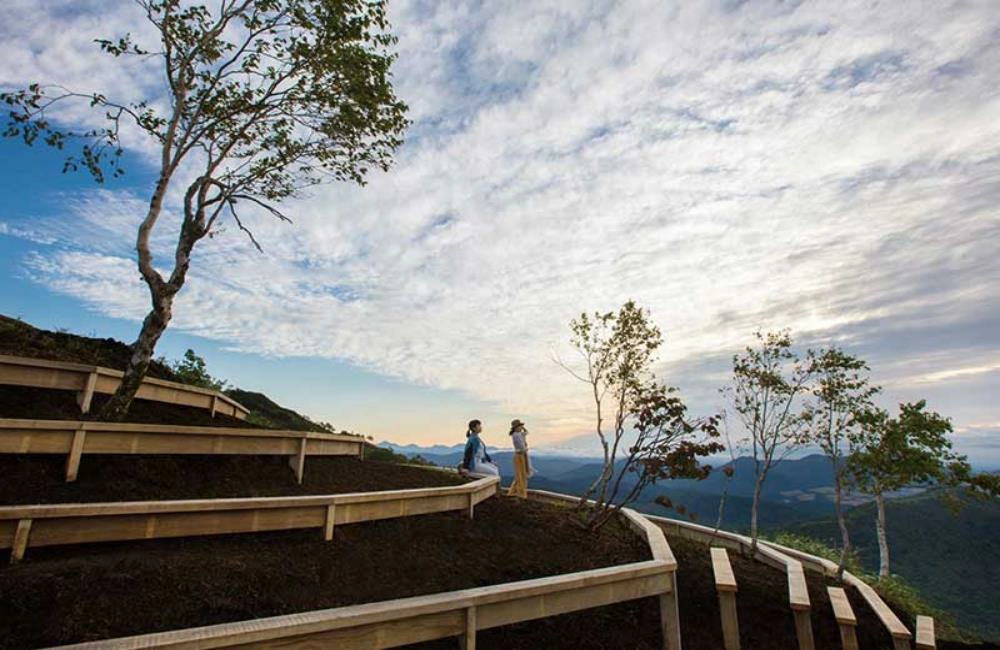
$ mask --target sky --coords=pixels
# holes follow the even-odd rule
[[[326,184],[283,206],[295,223],[250,217],[262,254],[232,224],[199,245],[172,323],[157,352],[178,359],[189,346],[205,357],[212,373],[326,422],[401,444],[461,443],[468,418],[484,419],[487,441],[503,445],[509,419],[525,419],[535,447],[579,453],[595,450],[589,393],[554,360],[572,361],[568,323],[581,312],[613,310],[630,298],[647,308],[666,336],[656,373],[686,396],[694,414],[715,412],[735,354],[761,329],[789,328],[802,347],[836,344],[868,360],[884,406],[921,398],[954,421],[956,446],[980,466],[1000,466],[1000,71],[1000,15],[993,0],[861,1],[437,2],[390,1],[390,18],[399,40],[393,82],[413,121],[391,172],[372,176],[368,185]],[[127,175],[99,187],[82,175],[61,175],[59,154],[0,140],[0,312],[41,326],[131,341],[149,304],[132,254],[135,230],[150,192],[155,147],[136,133],[125,133]],[[125,100],[162,101],[164,81],[149,61],[119,66],[99,52],[92,39],[151,34],[136,6],[115,0],[10,0],[0,5],[0,87],[10,89],[38,81]],[[152,241],[161,268],[176,236],[176,192]],[[62,124],[93,126],[101,118],[81,104],[56,115]]]

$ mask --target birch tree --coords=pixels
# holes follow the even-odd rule
[[[970,468],[964,457],[953,452],[949,435],[952,430],[950,421],[936,412],[926,411],[926,400],[916,402],[900,404],[898,416],[892,417],[883,409],[874,409],[860,417],[862,432],[858,438],[858,449],[849,457],[849,468],[860,489],[875,498],[877,514],[875,523],[879,548],[879,579],[890,576],[890,554],[885,503],[887,493],[912,485],[931,482],[954,485],[970,477]]]
[[[571,322],[571,343],[583,360],[583,371],[578,371],[561,362],[562,367],[578,380],[587,384],[595,410],[595,432],[601,446],[603,455],[602,470],[581,497],[579,503],[581,508],[592,495],[600,505],[606,501],[616,462],[626,431],[629,414],[641,395],[653,384],[652,364],[655,352],[662,345],[662,334],[649,318],[648,312],[631,301],[627,301],[617,312],[582,314]]]
[[[114,59],[136,57],[158,62],[161,93],[138,102],[115,100],[102,93],[35,84],[0,96],[9,109],[4,135],[63,149],[71,145],[80,149],[66,159],[64,170],[84,169],[101,183],[107,173],[120,176],[123,147],[119,136],[123,128],[135,128],[157,148],[155,180],[135,240],[138,270],[148,288],[151,308],[133,345],[120,387],[99,415],[112,420],[124,418],[147,369],[155,347],[172,318],[174,299],[185,283],[195,244],[217,233],[226,220],[245,233],[259,250],[260,245],[245,220],[247,209],[288,222],[281,202],[320,182],[334,180],[363,184],[370,169],[388,170],[407,123],[404,104],[395,95],[390,76],[395,38],[389,31],[384,0],[219,0],[211,6],[177,0],[134,0],[159,38],[155,44],[138,43],[130,34],[96,43]],[[166,207],[182,215],[169,273],[156,268],[149,241]],[[58,125],[52,113],[61,106],[83,100],[106,117],[106,127],[78,132]]]
[[[759,532],[758,522],[762,490],[769,472],[784,458],[807,440],[812,411],[804,400],[815,369],[810,358],[802,359],[792,350],[792,340],[789,331],[765,333],[755,332],[756,345],[746,347],[744,352],[733,356],[733,375],[731,384],[723,389],[747,435],[753,461],[754,487],[751,510],[751,525],[752,551],[756,551]]]
[[[814,355],[813,369],[816,379],[810,391],[815,398],[809,440],[820,448],[831,462],[834,486],[834,509],[842,540],[841,556],[838,566],[838,577],[843,572],[851,549],[851,545],[842,502],[844,489],[848,476],[847,461],[860,434],[859,414],[868,413],[873,407],[871,400],[879,392],[879,388],[871,386],[867,374],[869,368],[865,362],[835,347],[830,347]]]

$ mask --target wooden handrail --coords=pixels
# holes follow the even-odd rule
[[[292,638],[309,647],[337,647],[337,642],[349,639],[355,642],[351,647],[388,647],[453,636],[467,635],[466,612],[472,608],[475,612],[472,633],[476,631],[659,594],[670,585],[663,578],[668,569],[663,561],[652,560],[643,562],[518,582],[261,619],[66,646],[60,650],[129,650],[141,648],[201,649],[251,645],[256,646],[284,645],[280,641]]]
[[[64,646],[59,650],[134,650],[140,648],[187,650],[229,647],[339,647],[340,642],[355,647],[391,647],[453,636],[460,637],[465,648],[474,648],[477,631],[652,596],[676,601],[675,563],[655,557],[665,553],[674,558],[661,530],[633,511],[623,510],[623,514],[631,526],[644,536],[655,559],[623,565],[510,583],[331,609]],[[679,621],[663,622],[665,648],[680,650]],[[498,479],[492,477],[480,480],[494,484]]]
[[[82,413],[88,413],[94,393],[110,394],[116,391],[125,373],[121,371],[100,366],[7,355],[0,355],[0,384],[78,391],[78,403]],[[218,412],[240,419],[246,419],[250,410],[222,392],[181,383],[145,376],[136,394],[136,398],[195,407],[210,410],[213,416]]]
[[[0,418],[0,453],[67,454],[66,481],[75,481],[83,454],[189,454],[212,455],[218,454],[281,455],[287,456],[297,478],[301,483],[306,457],[320,455],[363,455],[364,438],[352,435],[270,429],[99,422],[67,420],[37,420]]]
[[[27,547],[221,534],[243,533],[308,528],[324,529],[325,537],[330,538],[335,525],[455,510],[470,510],[496,493],[497,477],[489,477],[462,485],[377,492],[300,496],[78,504],[11,506],[0,508],[0,549],[12,548],[11,561],[21,560]]]

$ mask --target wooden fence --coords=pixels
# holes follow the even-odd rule
[[[652,596],[660,597],[664,649],[679,650],[679,624],[676,611],[676,564],[662,531],[634,512],[623,511],[631,526],[645,536],[654,559],[647,561],[562,575],[444,593],[218,625],[65,646],[61,650],[130,650],[140,648],[157,648],[185,650],[231,647],[250,648],[316,648],[335,647],[339,649],[385,648],[456,636],[466,650],[475,650],[477,631]]]
[[[78,403],[82,413],[88,413],[94,393],[113,394],[120,384],[124,372],[97,366],[4,355],[0,355],[0,384],[76,391]],[[145,377],[136,394],[136,398],[210,410],[213,416],[218,413],[245,420],[250,410],[219,391],[154,378]]]
[[[353,435],[263,429],[100,422],[65,420],[0,419],[0,453],[45,454],[63,454],[67,456],[66,481],[75,481],[83,454],[200,454],[286,455],[300,483],[303,477],[305,456],[326,455],[363,455],[364,439]]]
[[[375,492],[285,497],[270,497],[80,504],[38,505],[0,507],[0,549],[11,548],[11,561],[19,561],[29,546],[42,546],[222,534],[245,533],[310,528],[323,529],[326,540],[331,540],[336,525],[454,510],[467,510],[472,517],[475,505],[495,494],[500,479],[491,477],[456,486]]]
[[[806,569],[828,576],[836,576],[837,564],[791,548],[760,540],[754,559],[783,571],[787,574],[789,604],[793,614],[800,649],[810,649],[814,647],[814,643],[809,613],[811,606],[804,571]],[[715,546],[733,549],[743,554],[749,554],[751,541],[749,537],[688,522],[644,514],[643,516],[670,534]],[[893,639],[894,650],[909,650],[912,635],[895,614],[869,585],[846,570],[842,578],[845,583],[855,588],[882,623]],[[578,497],[537,490],[529,490],[529,498],[550,503],[577,503]]]

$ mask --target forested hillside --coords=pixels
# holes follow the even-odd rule
[[[928,602],[955,615],[959,626],[994,640],[1000,639],[1000,608],[996,594],[997,581],[1000,576],[1000,503],[963,497],[961,510],[954,512],[939,498],[944,493],[937,491],[912,497],[890,500],[887,504],[887,523],[893,573],[900,575],[917,588]],[[852,540],[865,567],[873,572],[878,567],[878,548],[875,533],[875,508],[871,503],[850,510],[847,518]],[[788,525],[789,530],[836,544],[839,538],[833,518]]]

